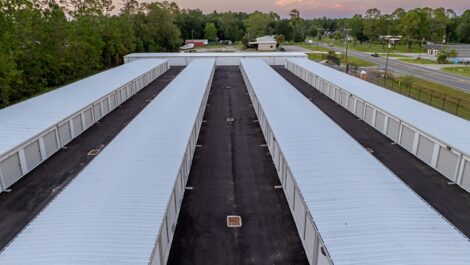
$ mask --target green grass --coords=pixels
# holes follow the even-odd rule
[[[376,64],[371,62],[367,61],[354,57],[350,55],[348,55],[348,64],[353,65],[360,67],[369,67],[376,66]],[[345,64],[345,57],[343,54],[341,57],[341,64]]]
[[[394,91],[412,98],[437,108],[464,118],[470,120],[470,93],[463,92],[463,91],[439,84],[411,76],[404,76],[406,77],[391,78],[387,80],[384,85],[383,80],[379,81],[379,85],[384,86]]]
[[[439,63],[435,60],[423,59],[399,59],[400,61],[409,63],[418,64],[437,64]]]
[[[309,53],[307,54],[309,59],[315,61],[321,61],[324,59],[322,59],[324,55],[325,54],[315,53]]]
[[[293,45],[298,46],[314,51],[328,52],[330,49],[320,46],[316,47],[318,46],[314,44],[296,43],[290,43],[285,46]]]
[[[470,67],[461,66],[458,66],[454,67],[447,67],[440,69],[443,71],[450,73],[452,73],[467,77],[470,77]]]
[[[411,57],[399,54],[390,53],[389,56],[389,57],[398,58],[402,58],[404,59],[409,58]],[[381,57],[386,58],[386,54],[380,54]]]
[[[388,49],[387,46],[380,43],[371,43],[373,44],[365,43],[361,43],[358,42],[354,43],[350,43],[348,48],[355,50],[365,52],[374,53],[372,52],[381,53],[386,53]],[[406,44],[397,44],[390,49],[390,53],[424,53],[425,51],[424,47],[420,49],[418,45],[414,44],[410,50],[408,49]],[[320,42],[327,43],[331,43],[336,46],[343,47],[347,46],[342,41],[338,43],[338,40],[330,39],[324,39]]]

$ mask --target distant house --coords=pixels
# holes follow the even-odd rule
[[[470,62],[470,44],[457,44],[453,45],[439,44],[433,44],[431,43],[426,45],[427,50],[427,54],[435,56],[438,56],[441,51],[448,51],[455,50],[457,53],[457,57],[453,58],[449,58],[449,60],[453,61],[455,60],[460,63],[463,63]]]
[[[205,45],[208,45],[208,40],[206,39],[189,39],[184,41],[186,45],[190,44],[194,44],[195,47],[201,47]]]
[[[272,51],[276,50],[277,46],[277,42],[274,38],[274,36],[262,36],[264,37],[260,37],[256,38],[256,41],[250,42],[249,41],[248,47],[251,48],[255,48],[260,51]]]

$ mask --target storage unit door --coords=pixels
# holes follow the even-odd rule
[[[59,147],[58,142],[57,144],[56,131],[54,130],[45,135],[43,138],[45,149],[46,157],[48,157],[52,155]]]
[[[31,170],[41,162],[41,156],[39,144],[38,140],[36,140],[24,148],[24,152],[26,160],[26,162],[28,170]]]
[[[356,113],[354,114],[360,118],[362,118],[364,109],[364,103],[358,100],[356,100]]]
[[[97,121],[102,118],[101,108],[100,103],[97,103],[93,105],[93,109],[95,120]]]
[[[352,113],[354,113],[354,103],[355,99],[351,96],[348,101],[348,107],[347,105],[348,110]]]
[[[83,130],[82,122],[80,113],[79,115],[75,116],[72,120],[74,131],[74,137],[75,137],[80,134]]]
[[[470,161],[465,161],[464,166],[462,180],[461,184],[465,190],[470,191]]]
[[[457,154],[456,154],[450,150],[441,146],[439,152],[439,154],[437,164],[437,170],[443,174],[445,176],[452,180],[454,180],[455,173],[457,165],[459,158]]]
[[[89,109],[88,109],[84,112],[84,116],[85,128],[89,128],[93,123],[93,119],[92,112],[91,108]]]
[[[406,149],[410,152],[412,152],[413,145],[415,132],[411,129],[406,126],[403,126],[402,133],[401,142],[400,144]]]
[[[422,135],[420,135],[419,140],[417,154],[418,157],[422,160],[428,164],[432,163],[431,162],[433,152],[434,148],[434,142],[426,137]]]
[[[110,109],[114,109],[116,107],[116,103],[115,94],[111,94],[113,95],[109,96],[110,108]]]
[[[376,111],[376,117],[375,124],[375,128],[381,132],[385,131],[384,130],[385,119],[385,115],[381,112],[380,111]]]
[[[70,128],[69,122],[65,122],[65,123],[59,126],[59,138],[61,146],[65,146],[72,138]]]
[[[341,93],[341,104],[344,108],[348,108],[348,100],[349,96],[346,93],[342,92]]]
[[[17,153],[16,153],[1,161],[0,162],[0,168],[2,172],[3,181],[5,186],[4,188],[8,187],[19,179],[22,175],[22,173],[19,158]]]
[[[388,118],[388,123],[386,131],[386,135],[391,139],[396,142],[398,141],[399,131],[399,122],[391,118]]]
[[[102,115],[103,113],[103,116],[107,114],[109,111],[109,109],[108,98],[106,98],[102,100],[103,111]]]
[[[370,125],[374,124],[373,123],[373,108],[370,106],[366,105],[366,109],[365,116],[364,120]]]

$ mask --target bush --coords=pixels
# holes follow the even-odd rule
[[[446,64],[448,62],[447,59],[447,54],[443,52],[442,52],[438,55],[437,60],[437,62],[440,64]]]

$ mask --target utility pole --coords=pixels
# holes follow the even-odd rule
[[[388,43],[388,47],[386,61],[384,76],[385,81],[387,78],[388,63],[389,59],[389,53],[391,46],[391,42],[389,39]]]
[[[324,29],[322,28],[316,28],[317,32],[317,41],[316,46],[317,44],[317,51],[319,47],[320,35],[320,30]]]
[[[348,63],[348,56],[349,40],[349,31],[352,29],[344,29],[345,32],[346,30],[346,50],[345,57],[346,69],[346,73],[348,73],[349,64]]]

